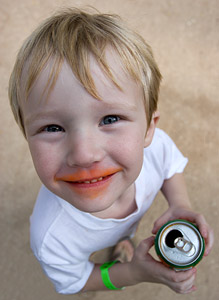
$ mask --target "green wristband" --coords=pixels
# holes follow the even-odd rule
[[[122,288],[118,288],[113,285],[110,279],[108,269],[116,263],[119,261],[114,261],[105,263],[102,265],[100,267],[102,280],[104,284],[108,289],[113,290],[120,290],[124,289],[124,287]]]

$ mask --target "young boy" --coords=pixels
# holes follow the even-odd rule
[[[38,196],[31,219],[31,246],[44,271],[53,283],[58,293],[68,294],[83,291],[117,289],[143,282],[153,282],[165,284],[178,293],[188,293],[195,290],[194,282],[196,274],[196,268],[183,272],[175,272],[152,258],[148,253],[154,242],[154,237],[150,237],[142,241],[135,251],[128,239],[134,235],[139,221],[148,209],[160,188],[169,203],[169,209],[156,221],[152,232],[155,234],[161,225],[171,219],[184,218],[197,224],[206,241],[206,256],[213,245],[213,233],[203,216],[192,211],[183,179],[182,173],[187,161],[169,137],[162,131],[155,128],[160,116],[157,108],[158,94],[161,77],[150,48],[141,37],[126,27],[120,19],[113,15],[91,14],[75,9],[69,9],[50,18],[32,33],[19,52],[15,66],[10,79],[9,94],[12,108],[15,118],[27,140],[36,170],[43,184]],[[115,251],[120,257],[125,250],[126,260],[122,263],[111,263],[101,266],[89,260],[91,253],[117,244]]]

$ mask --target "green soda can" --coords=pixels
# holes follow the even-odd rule
[[[178,270],[187,270],[193,267],[199,263],[202,258],[204,254],[205,246],[205,242],[198,229],[194,224],[185,220],[179,219],[167,223],[160,228],[155,238],[155,249],[157,254],[163,263],[173,269]]]

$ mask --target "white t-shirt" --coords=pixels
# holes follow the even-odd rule
[[[122,219],[100,219],[88,213],[80,211],[64,200],[52,193],[43,185],[40,191],[30,220],[31,224],[30,230],[31,242],[31,247],[36,257],[40,263],[44,271],[53,283],[57,292],[65,294],[73,294],[79,292],[85,285],[95,265],[88,259],[93,252],[115,245],[122,237],[129,236],[133,236],[139,221],[151,205],[156,195],[162,186],[164,180],[170,178],[176,173],[182,173],[188,161],[181,153],[166,133],[157,128],[151,145],[144,150],[144,159],[142,169],[135,183],[136,191],[135,199],[137,206],[137,210],[130,215]]]

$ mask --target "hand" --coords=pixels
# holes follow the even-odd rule
[[[154,224],[154,226],[152,232],[154,234],[156,234],[160,227],[169,221],[176,219],[184,219],[189,221],[197,225],[199,229],[201,234],[205,240],[205,251],[204,255],[207,256],[210,252],[213,246],[214,240],[214,236],[213,231],[210,227],[208,223],[206,221],[203,215],[193,212],[191,209],[179,206],[173,207],[175,206],[172,206],[168,208],[168,209],[159,219],[158,218]]]
[[[154,244],[154,237],[150,237],[150,238],[143,240],[139,245],[135,251],[132,261],[130,263],[130,271],[135,279],[135,283],[145,282],[149,282],[160,283],[166,285],[174,291],[181,294],[186,294],[196,290],[196,288],[194,284],[196,275],[196,269],[194,268],[187,271],[177,272],[163,265],[163,263],[157,261],[148,253],[150,249]]]

